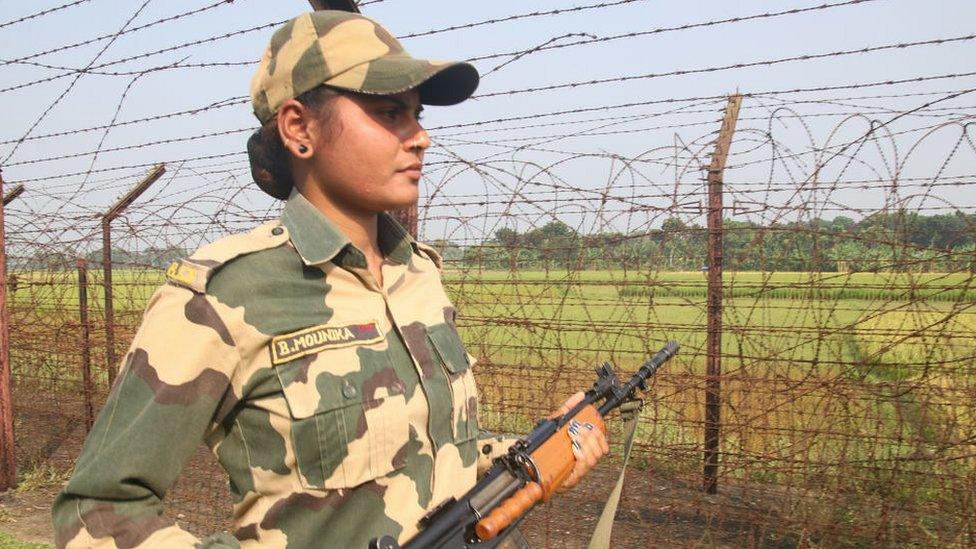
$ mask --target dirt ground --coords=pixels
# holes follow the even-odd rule
[[[20,539],[26,541],[53,544],[53,533],[50,516],[51,502],[59,488],[50,486],[30,492],[10,492],[0,495],[0,530],[7,532]]]
[[[613,547],[770,547],[781,548],[810,546],[809,536],[784,518],[787,498],[783,494],[768,489],[723,487],[717,496],[708,496],[700,491],[697,479],[668,476],[653,469],[631,466],[628,473],[613,532]],[[26,399],[18,402],[15,394],[15,417],[32,437],[18,437],[17,455],[23,472],[38,464],[47,470],[47,476],[30,484],[31,490],[20,489],[0,495],[0,528],[25,540],[52,543],[53,537],[50,516],[51,503],[81,449],[85,437],[84,416],[69,418],[54,410],[46,403]],[[536,508],[519,528],[534,548],[570,548],[585,547],[619,473],[619,465],[606,459],[578,487]],[[167,496],[166,514],[192,532],[201,535],[229,528],[230,500],[224,475],[209,452],[202,445]],[[81,403],[59,402],[61,409],[82,410]]]
[[[755,522],[756,505],[745,507],[753,509],[747,516],[744,509],[737,519],[735,509],[744,503],[741,498],[722,495],[712,498],[706,497],[693,488],[674,481],[655,480],[647,471],[628,471],[628,481],[613,530],[613,547],[713,547],[717,548],[748,547],[798,547],[807,545],[788,532],[775,532]],[[618,471],[610,465],[597,468],[578,488],[536,508],[521,525],[522,532],[534,548],[582,548],[586,546]],[[27,541],[52,543],[53,535],[50,519],[51,503],[61,485],[44,485],[29,491],[14,491],[0,495],[0,529]],[[201,534],[220,526],[214,523],[217,517],[196,515],[200,520],[187,520],[194,508],[202,509],[206,502],[194,502],[186,498],[187,478],[174,488],[169,514],[189,528]]]

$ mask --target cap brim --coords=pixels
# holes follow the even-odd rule
[[[440,68],[418,87],[421,103],[431,105],[452,105],[462,102],[467,99],[474,93],[478,86],[480,78],[478,71],[469,63],[457,62]]]
[[[420,102],[429,105],[452,105],[462,102],[473,94],[479,84],[479,74],[473,66],[464,62],[437,63],[405,56],[390,56],[371,61],[364,79],[359,86],[351,87],[341,77],[333,79],[343,83],[328,81],[324,84],[355,92],[380,95],[389,95],[417,89],[420,95]]]

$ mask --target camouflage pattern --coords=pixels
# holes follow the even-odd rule
[[[463,494],[511,441],[479,432],[477,394],[471,360],[455,329],[455,312],[442,287],[437,252],[412,240],[402,227],[384,214],[380,219],[379,245],[384,255],[382,288],[369,273],[364,255],[299,193],[288,199],[281,219],[206,246],[167,269],[168,282],[153,295],[112,392],[87,441],[70,482],[56,500],[53,512],[58,547],[362,547],[372,538],[389,532],[403,541],[416,533],[418,520],[445,499]],[[228,473],[234,504],[233,531],[199,540],[161,516],[161,500],[202,438]]]
[[[344,11],[322,10],[297,16],[275,32],[251,82],[251,95],[255,115],[263,124],[271,119],[282,103],[322,84],[355,92],[384,95],[395,94],[419,87],[421,103],[434,105],[449,105],[461,102],[473,93],[478,83],[478,72],[468,63],[431,61],[412,58],[392,34],[377,23],[359,14]]]

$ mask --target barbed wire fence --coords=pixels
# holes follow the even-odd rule
[[[626,0],[468,18],[402,34],[408,46],[442,36],[545,22],[553,26],[523,45],[469,55],[486,77],[474,105],[504,105],[467,119],[433,120],[417,222],[419,237],[442,251],[444,282],[459,311],[458,328],[477,364],[482,424],[493,431],[523,433],[570,393],[593,382],[592,368],[606,359],[628,372],[668,339],[680,340],[683,352],[655,377],[636,433],[636,468],[630,471],[615,531],[616,545],[970,545],[976,543],[976,206],[976,73],[948,65],[886,78],[823,77],[814,83],[688,94],[629,92],[627,86],[790,68],[929,52],[951,58],[976,39],[974,34],[864,40],[853,46],[808,44],[808,49],[723,62],[701,61],[656,73],[618,65],[606,76],[555,73],[551,81],[512,81],[507,72],[548,55],[607,55],[602,48],[809,17],[842,19],[849,10],[883,10],[883,0],[841,1],[654,26],[637,19],[625,32],[599,33],[563,20],[616,19],[645,3]],[[8,356],[13,452],[18,469],[70,470],[151,294],[169,263],[203,244],[277,217],[280,208],[252,184],[244,147],[248,98],[225,85],[181,105],[158,100],[130,115],[148,79],[172,86],[210,71],[252,71],[257,59],[219,47],[243,38],[253,47],[305,3],[285,7],[282,17],[246,18],[251,7],[239,0],[206,3],[179,13],[155,12],[150,2],[124,9],[119,28],[0,59],[0,70],[9,71],[0,98],[43,90],[23,125],[0,132],[4,190],[23,184],[23,193],[4,200]],[[167,497],[167,512],[196,533],[229,527],[230,507],[225,478],[203,445]],[[612,457],[583,486],[565,496],[573,505],[554,504],[535,511],[525,533],[539,546],[579,546],[610,487],[609,477],[621,464]],[[89,79],[105,79],[119,86],[89,125],[53,124]],[[731,95],[741,99],[720,179],[721,201],[716,203],[714,155]],[[68,2],[0,23],[0,33],[87,10],[88,2]],[[116,44],[164,30],[165,40],[101,60]],[[164,172],[121,209],[112,209],[162,164]],[[199,38],[195,21],[221,22]],[[379,12],[396,1],[361,2]],[[65,57],[93,47],[90,57]],[[611,421],[616,456],[619,427]]]

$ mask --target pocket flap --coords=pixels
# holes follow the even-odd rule
[[[367,321],[315,326],[273,338],[270,344],[273,367],[279,380],[292,417],[296,419],[308,418],[317,413],[327,412],[380,398],[386,395],[363,395],[363,380],[372,373],[372,368],[368,369],[362,364],[358,351],[365,345],[372,345],[383,341],[377,322]],[[400,394],[403,390],[398,387],[389,387],[386,394]]]
[[[367,378],[372,374],[372,370],[364,372],[351,372],[345,375],[332,374],[314,366],[316,361],[326,365],[360,360],[352,349],[341,349],[327,352],[315,357],[307,357],[283,364],[274,367],[290,412],[294,419],[304,419],[319,413],[329,412],[350,406],[363,404],[368,406],[373,402],[391,396],[402,395],[404,391],[403,383],[398,379],[380,385],[367,383]]]
[[[451,326],[447,324],[442,324],[438,325],[427,327],[428,336],[440,358],[451,373],[456,374],[464,371],[469,368],[469,362],[461,340],[456,330]]]
[[[361,403],[363,399],[359,392],[348,381],[344,381],[337,377],[327,375],[323,377],[299,381],[295,380],[294,371],[307,367],[307,362],[300,359],[294,362],[276,366],[275,370],[282,385],[284,397],[293,418],[298,419],[308,418],[318,413],[334,410]]]

